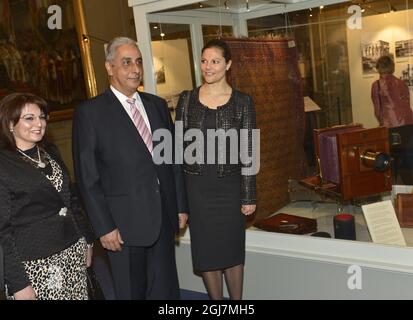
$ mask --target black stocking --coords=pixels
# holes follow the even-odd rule
[[[241,264],[224,270],[225,281],[227,286],[228,291],[231,300],[241,300],[242,298],[243,284],[243,276],[244,266],[245,265]]]
[[[223,271],[219,270],[218,271],[214,271],[202,272],[202,277],[209,296],[211,300],[222,300],[223,296],[223,285],[222,272]]]

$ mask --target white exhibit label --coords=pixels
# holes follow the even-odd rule
[[[373,242],[381,244],[389,244],[394,245],[407,246],[403,235],[398,221],[396,215],[394,208],[391,201],[388,200],[386,201],[379,202],[362,206],[363,213]]]

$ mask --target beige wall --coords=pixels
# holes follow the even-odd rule
[[[132,9],[128,7],[127,0],[83,0],[83,6],[88,33],[91,43],[91,48],[92,60],[95,71],[98,90],[98,93],[102,93],[108,86],[108,81],[106,71],[104,67],[104,61],[105,61],[103,45],[114,37],[122,35],[136,39],[135,30],[133,19],[133,13]],[[72,120],[53,122],[48,124],[48,133],[49,139],[57,145],[68,168],[73,179],[73,170],[71,134],[72,130]],[[104,40],[105,41],[97,40],[96,38]]]
[[[47,128],[48,140],[54,143],[58,147],[62,157],[69,171],[72,181],[74,181],[74,175],[72,155],[72,120],[67,120],[65,121],[53,122],[49,122]]]
[[[133,17],[133,10],[128,7],[128,0],[84,0],[83,5],[88,33],[91,39],[91,49],[92,59],[95,71],[98,90],[98,93],[102,93],[108,86],[108,81],[106,71],[104,67],[105,56],[104,55],[104,43],[109,41],[116,36],[127,36],[136,39],[136,36]],[[93,38],[98,38],[105,41],[98,40]]]
[[[162,61],[165,67],[165,83],[159,84],[157,86],[157,94],[161,96],[165,96],[178,94],[184,90],[192,89],[192,84],[190,64],[189,57],[188,44],[186,39],[178,39],[174,40],[152,41],[152,50],[155,67]]]
[[[413,39],[413,10],[404,11],[378,15],[362,18],[362,30],[353,30],[347,29],[347,35],[351,88],[353,117],[353,121],[364,124],[367,128],[378,126],[378,123],[374,116],[373,105],[371,98],[371,86],[374,81],[378,79],[378,73],[366,76],[362,74],[361,42],[369,38],[373,42],[382,40],[390,43],[390,53],[395,54],[395,41]],[[413,63],[413,57],[396,60],[395,76],[400,77],[402,68],[403,70],[409,62],[411,67]],[[410,95],[412,100],[413,93],[411,90]]]

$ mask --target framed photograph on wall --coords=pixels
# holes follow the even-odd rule
[[[404,64],[400,64],[399,68],[401,71],[399,75],[398,76],[400,79],[404,81],[409,88],[413,88],[413,65],[412,65],[408,63],[402,63]]]
[[[81,0],[30,0],[26,1],[14,0],[0,0],[0,99],[11,92],[30,92],[40,96],[47,100],[51,111],[51,121],[71,118],[74,106],[83,100],[96,94],[96,83],[88,49],[87,34],[83,28],[84,21]]]
[[[361,46],[362,54],[362,64],[363,76],[377,73],[375,65],[379,57],[385,54],[388,54],[390,46],[388,42],[381,40],[377,40],[379,41],[375,41],[364,43],[363,42]]]
[[[408,39],[410,40],[406,40],[396,41],[395,44],[395,48],[396,58],[398,59],[402,59],[407,58],[413,56],[413,39]]]

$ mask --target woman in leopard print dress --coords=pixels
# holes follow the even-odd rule
[[[87,299],[86,267],[90,266],[92,250],[89,244],[93,243],[94,237],[87,221],[70,189],[69,178],[67,171],[56,147],[45,142],[44,136],[47,123],[48,110],[46,102],[41,98],[31,94],[15,93],[5,97],[0,103],[0,242],[4,252],[6,292],[11,299]]]

